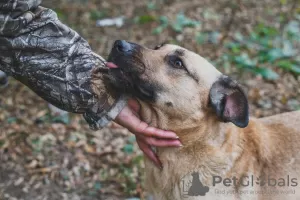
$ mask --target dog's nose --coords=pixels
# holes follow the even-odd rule
[[[124,40],[117,40],[114,45],[115,47],[118,51],[123,53],[130,52],[133,50],[133,46],[129,43]]]
[[[6,86],[8,82],[8,78],[6,74],[2,71],[0,69],[0,89]]]

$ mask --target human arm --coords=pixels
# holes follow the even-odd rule
[[[71,112],[83,114],[86,119],[92,128],[96,129],[100,128],[116,117],[126,104],[126,98],[106,92],[102,79],[92,82],[92,75],[96,68],[103,68],[104,60],[99,56],[93,53],[87,42],[76,32],[60,22],[55,12],[50,9],[44,8],[39,6],[42,1],[36,0],[26,0],[8,1],[0,1],[0,69],[26,85],[47,101],[56,106],[64,110]],[[93,91],[93,88],[101,88],[98,92]]]
[[[112,120],[116,119],[117,122],[127,128],[137,136],[138,144],[148,157],[157,163],[159,161],[153,157],[156,155],[151,151],[150,145],[159,146],[177,146],[178,141],[175,134],[149,127],[136,116],[131,115],[132,111],[127,105],[127,98],[113,92],[108,92],[102,80],[102,75],[100,71],[105,68],[104,63],[104,59],[94,53],[86,41],[76,32],[60,22],[55,12],[50,9],[44,8],[39,6],[42,1],[36,0],[22,0],[10,1],[0,1],[0,69],[26,85],[47,101],[60,108],[67,111],[82,114],[93,129],[98,129],[104,126]],[[167,138],[176,140],[163,140]]]

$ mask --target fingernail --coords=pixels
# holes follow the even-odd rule
[[[155,163],[154,161],[154,165],[155,165],[160,169],[162,170],[163,169],[163,165],[160,163]]]
[[[173,135],[171,136],[177,139],[179,138],[176,134],[176,133],[168,131],[166,131],[168,134]]]
[[[162,171],[163,167],[163,166],[161,162],[160,161],[159,167]]]
[[[158,163],[158,167],[162,170],[163,169],[163,165],[161,161],[158,157],[157,155]]]
[[[169,135],[176,139],[180,138],[175,134],[173,134]]]

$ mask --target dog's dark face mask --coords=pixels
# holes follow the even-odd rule
[[[115,67],[111,67],[106,77],[108,82],[119,92],[128,94],[142,101],[149,103],[167,115],[174,117],[181,120],[190,119],[199,119],[205,117],[208,112],[213,112],[222,121],[227,122],[231,122],[240,127],[245,127],[248,123],[248,103],[246,97],[238,84],[234,81],[223,75],[213,66],[202,57],[195,53],[181,47],[174,45],[160,45],[154,49],[150,49],[136,44],[118,40],[114,44],[108,59],[108,61],[115,64]]]
[[[118,68],[111,68],[107,77],[109,82],[111,83],[112,87],[120,92],[128,94],[145,101],[149,101],[151,102],[155,101],[156,91],[160,89],[155,83],[148,80],[149,79],[144,78],[146,73],[146,66],[144,62],[143,57],[142,51],[143,47],[133,43],[125,42],[127,41],[118,40],[114,44],[108,59],[108,62],[114,63]]]

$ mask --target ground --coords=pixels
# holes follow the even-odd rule
[[[178,44],[196,52],[210,60],[221,71],[237,79],[243,86],[248,95],[252,116],[259,117],[300,109],[300,64],[299,25],[300,17],[299,1],[282,0],[278,1],[271,0],[251,1],[237,0],[233,1],[219,0],[215,1],[205,0],[178,1],[174,0],[158,0],[154,1],[138,0],[83,1],[82,0],[43,1],[43,5],[54,9],[62,21],[76,30],[90,43],[93,50],[106,58],[115,39],[125,39],[152,47],[165,42]],[[126,130],[114,124],[95,132],[90,130],[80,115],[71,115],[70,119],[51,115],[46,102],[18,82],[11,79],[8,87],[0,90],[0,200],[47,200],[92,200],[97,199],[114,200],[130,198],[146,199],[146,193],[143,188],[143,158],[135,143],[135,138]],[[96,19],[124,16],[125,22],[122,27],[96,27]]]

